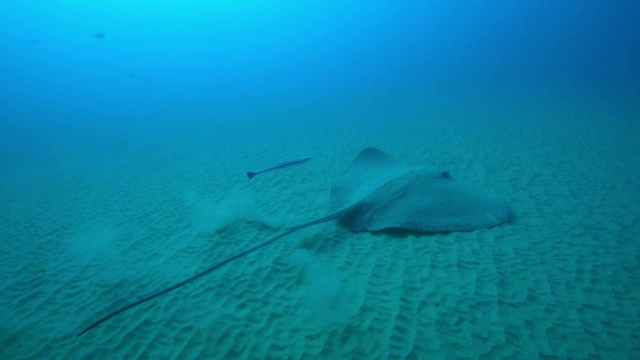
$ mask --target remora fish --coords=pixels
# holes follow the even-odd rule
[[[273,170],[281,169],[292,166],[301,164],[310,160],[312,158],[310,157],[305,157],[307,158],[280,163],[272,167],[259,171],[254,172],[250,171],[247,172],[247,176],[248,176],[250,180],[252,178],[258,174],[265,172],[267,172]]]

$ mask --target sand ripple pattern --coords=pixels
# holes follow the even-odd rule
[[[640,178],[638,141],[612,141],[625,136],[588,123],[562,128],[551,124],[545,128],[507,123],[492,129],[417,123],[409,135],[390,128],[362,131],[347,139],[330,129],[318,129],[304,146],[315,159],[303,168],[269,174],[248,182],[243,173],[253,165],[272,163],[279,155],[297,150],[289,139],[298,135],[293,128],[280,139],[261,139],[265,147],[217,146],[200,158],[153,149],[144,158],[124,160],[110,168],[93,165],[67,173],[55,170],[46,180],[25,185],[3,184],[0,234],[0,359],[102,359],[125,358],[172,359],[307,359],[311,358],[398,359],[532,359],[640,358]],[[114,318],[79,338],[74,335],[92,320],[139,297],[179,281],[225,257],[271,237],[283,229],[326,213],[330,185],[352,156],[367,145],[377,146],[410,163],[430,162],[503,195],[512,207],[515,222],[492,229],[440,235],[353,233],[333,222],[307,229],[218,270],[203,279]]]

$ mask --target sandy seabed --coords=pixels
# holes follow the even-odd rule
[[[640,359],[640,136],[638,130],[586,120],[529,122],[424,124],[354,123],[338,131],[330,126],[295,127],[275,134],[261,132],[241,138],[224,137],[169,150],[163,145],[116,149],[111,158],[98,163],[90,160],[47,166],[3,180],[0,257],[0,359],[112,359],[116,358],[193,359],[233,358],[244,359],[322,358],[495,359]],[[511,222],[495,228],[451,234],[353,233],[334,221],[305,229],[228,265],[180,289],[117,316],[80,337],[75,334],[96,319],[121,306],[192,275],[218,261],[280,233],[283,229],[327,214],[330,185],[362,148],[374,145],[406,163],[433,165],[506,198],[514,215]],[[315,158],[304,165],[247,179],[244,172],[308,155]]]

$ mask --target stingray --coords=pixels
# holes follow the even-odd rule
[[[272,238],[219,262],[208,268],[170,287],[147,296],[114,311],[93,322],[81,331],[78,336],[83,334],[115,316],[121,313],[185,285],[231,262],[266,246],[290,234],[307,227],[333,220],[341,220],[346,227],[353,231],[378,231],[388,229],[397,229],[427,233],[444,233],[458,231],[469,231],[496,226],[506,222],[510,216],[509,206],[502,199],[456,178],[448,171],[440,171],[430,167],[406,165],[376,148],[363,149],[351,163],[344,174],[336,180],[331,189],[330,204],[332,212],[328,215],[312,221],[292,227]]]

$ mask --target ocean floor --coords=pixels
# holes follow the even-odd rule
[[[324,358],[493,359],[639,359],[640,347],[640,131],[624,124],[585,117],[541,120],[542,118],[491,121],[355,121],[347,125],[301,125],[270,133],[267,128],[239,136],[210,129],[193,140],[179,139],[170,146],[149,141],[142,145],[120,144],[102,155],[55,156],[3,178],[0,190],[0,359],[112,359],[117,358],[190,359],[236,358],[241,359]],[[514,219],[497,228],[447,234],[354,233],[334,221],[300,231],[222,268],[186,286],[115,317],[80,337],[75,335],[94,320],[119,307],[182,280],[220,260],[263,241],[290,227],[326,215],[331,185],[362,148],[373,145],[406,163],[432,165],[499,195],[509,203]],[[244,172],[311,155],[309,163],[247,179]]]

